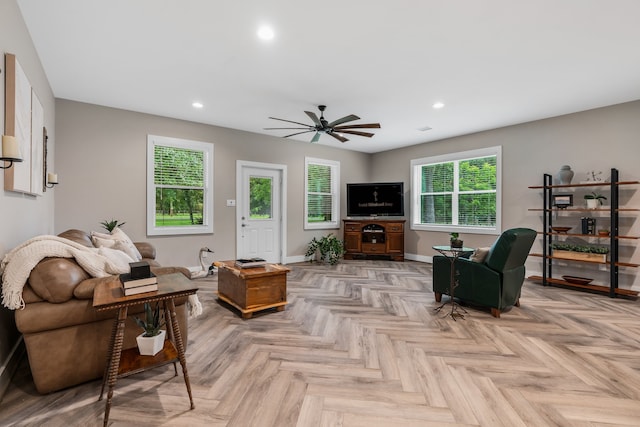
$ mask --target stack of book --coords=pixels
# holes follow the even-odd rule
[[[139,262],[137,263],[130,263],[131,269],[131,273],[125,273],[120,275],[120,279],[124,295],[127,296],[143,293],[158,291],[157,278],[150,270],[148,263],[144,262]]]
[[[248,259],[237,259],[235,262],[235,266],[239,268],[245,268],[264,267],[266,264],[266,260],[265,260],[261,258],[250,258]]]

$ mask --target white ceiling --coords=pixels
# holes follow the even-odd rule
[[[364,152],[375,152],[640,99],[640,1],[634,0],[315,0],[246,0],[224,1],[202,0],[17,0],[56,97],[278,136],[286,135],[286,131],[266,131],[262,129],[283,124],[267,118],[272,116],[310,124],[303,110],[317,111],[317,104],[327,104],[326,118],[330,121],[352,113],[363,118],[356,123],[380,122],[382,127],[372,139],[355,136],[343,144],[324,134],[319,143]],[[256,32],[261,23],[272,25],[276,36],[270,43],[257,39]],[[313,133],[294,138],[308,144]],[[439,100],[447,105],[438,111],[431,106]],[[197,100],[205,106],[199,111],[190,105]],[[427,125],[433,130],[419,131]]]

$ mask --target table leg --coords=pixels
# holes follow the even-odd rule
[[[468,313],[465,309],[455,302],[455,289],[457,286],[455,264],[457,257],[447,257],[450,262],[450,300],[443,303],[434,310],[439,311],[447,304],[451,304],[451,310],[447,315],[452,317],[455,321],[457,317],[464,319],[464,315],[458,311],[461,310],[465,313]]]
[[[164,308],[165,323],[167,331],[168,338],[175,346],[175,340],[172,325],[171,315],[167,301],[165,300],[163,304]],[[174,372],[174,376],[178,376],[176,362],[173,362]]]
[[[111,336],[107,353],[107,358],[103,375],[103,379],[101,388],[101,392],[98,401],[102,400],[104,393],[105,385],[106,385],[111,361],[112,353],[118,328],[118,318],[116,318],[113,323]]]
[[[175,310],[175,305],[173,299],[169,299],[167,303],[169,307],[170,313],[171,326],[173,333],[180,363],[182,367],[183,374],[185,383],[188,393],[191,405],[191,409],[195,409],[190,384],[187,368],[184,347],[179,327]]]
[[[121,307],[118,311],[115,330],[113,336],[112,348],[109,360],[107,385],[109,386],[105,410],[104,421],[103,425],[107,427],[112,400],[114,387],[117,379],[120,361],[124,338],[125,322],[127,315],[128,307]]]

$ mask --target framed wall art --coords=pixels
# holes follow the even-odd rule
[[[571,194],[555,194],[553,195],[552,196],[552,205],[557,208],[562,209],[572,206],[573,206],[573,195]]]
[[[44,110],[29,81],[24,71],[20,65],[15,55],[6,53],[5,61],[5,134],[14,136],[18,144],[19,150],[23,160],[21,163],[15,163],[13,167],[4,170],[4,182],[5,190],[35,195],[42,195],[42,189],[41,184],[42,180],[43,144]]]

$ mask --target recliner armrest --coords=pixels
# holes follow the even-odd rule
[[[472,261],[465,258],[458,258],[455,264],[459,281],[466,283],[498,282],[499,286],[500,277],[500,273],[492,269],[485,264]],[[449,294],[451,278],[451,260],[443,256],[433,256],[433,287],[434,291],[446,294]]]

